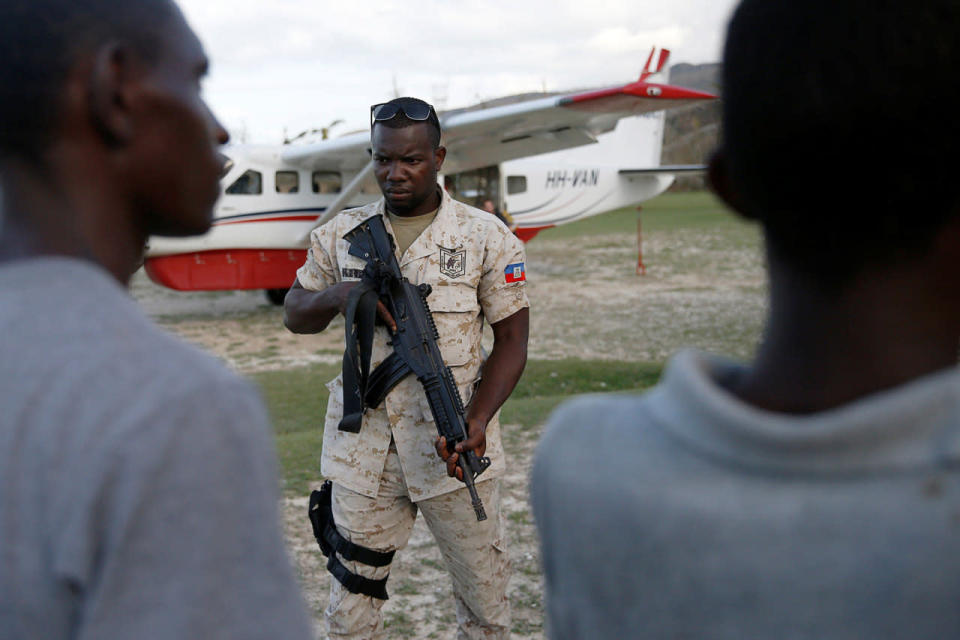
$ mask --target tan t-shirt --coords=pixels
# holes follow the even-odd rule
[[[387,211],[398,247],[398,253],[401,257],[409,247],[432,222],[436,216],[439,209],[435,209],[429,213],[410,217],[401,217]]]

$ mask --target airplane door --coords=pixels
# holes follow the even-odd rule
[[[496,208],[502,209],[502,199],[500,181],[500,171],[498,165],[494,165],[450,175],[444,175],[444,185],[452,198],[481,209],[485,200],[492,200]]]

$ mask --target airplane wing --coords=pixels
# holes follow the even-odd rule
[[[598,135],[614,130],[619,119],[687,104],[692,101],[716,99],[715,95],[683,88],[637,81],[629,84],[600,90],[556,96],[476,111],[455,113],[441,119],[445,132],[445,145],[448,151],[443,171],[455,173],[532,155],[593,143]]]
[[[340,137],[308,144],[300,144],[283,146],[282,157],[285,162],[311,170],[352,171],[360,170],[369,163],[370,134],[367,130],[344,135]]]
[[[629,84],[600,90],[547,97],[524,102],[477,110],[448,112],[440,116],[444,145],[447,149],[447,157],[443,168],[445,173],[456,173],[500,163],[509,160],[596,142],[596,136],[614,129],[619,119],[688,104],[692,101],[716,99],[713,94],[672,86],[638,81]],[[310,169],[360,170],[369,162],[369,133],[359,132],[335,139],[302,145],[290,145],[282,150],[283,161]]]
[[[474,110],[456,110],[440,114],[440,121],[447,154],[443,169],[444,173],[457,173],[519,158],[594,143],[598,135],[613,130],[619,119],[658,111],[699,101],[717,99],[715,95],[685,88],[647,82],[646,77],[663,68],[670,51],[663,50],[655,69],[651,69],[652,52],[640,79],[631,83],[602,89],[534,99],[529,101]],[[283,160],[291,164],[314,170],[323,169],[370,172],[369,133],[359,132],[331,140],[302,145],[288,145],[282,152]],[[338,207],[330,207],[317,221],[318,226],[336,214]],[[341,195],[344,202],[354,195],[347,188]]]

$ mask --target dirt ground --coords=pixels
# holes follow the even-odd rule
[[[663,361],[684,345],[746,358],[753,349],[763,319],[765,284],[759,247],[754,241],[729,243],[725,237],[690,231],[668,231],[648,237],[643,247],[648,274],[637,277],[635,237],[597,234],[579,242],[551,239],[547,233],[528,244],[528,291],[531,302],[530,359],[590,359]],[[282,328],[280,310],[269,305],[261,292],[178,293],[159,288],[138,273],[132,287],[133,295],[160,324],[218,356],[240,373],[295,367],[317,361],[338,362],[342,356],[342,322],[317,336],[294,336]],[[514,572],[509,592],[513,614],[513,635],[533,639],[544,638],[542,577],[536,535],[528,504],[527,481],[539,429],[525,431],[504,424],[509,473],[504,480],[504,511]],[[408,548],[396,556],[388,588],[392,596],[383,609],[389,638],[453,638],[455,629],[450,583],[428,530],[419,518]],[[317,637],[322,637],[322,619],[329,579],[311,533],[305,525],[306,497],[285,498],[284,516],[288,542],[301,578],[308,605],[317,623]]]

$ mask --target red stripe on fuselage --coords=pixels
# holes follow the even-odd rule
[[[293,215],[291,216],[254,218],[235,220],[229,220],[221,222],[214,221],[212,226],[223,226],[235,224],[258,222],[300,221],[312,221],[317,219],[318,215]]]

